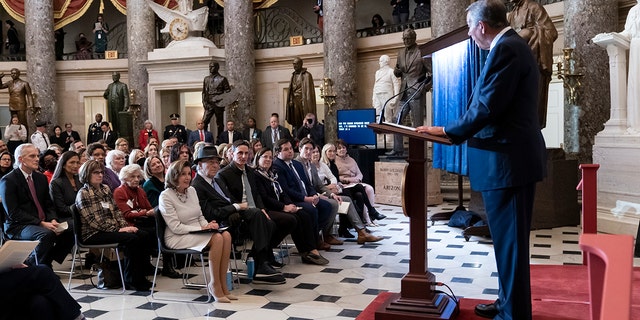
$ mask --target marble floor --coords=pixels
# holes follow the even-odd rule
[[[295,248],[291,248],[290,263],[281,269],[288,281],[283,285],[255,285],[244,281],[231,292],[240,298],[232,303],[211,303],[205,304],[159,301],[153,301],[146,292],[127,291],[124,295],[106,295],[103,291],[92,288],[89,280],[72,279],[72,294],[82,306],[82,311],[88,319],[259,319],[263,320],[326,319],[354,319],[381,291],[400,291],[400,279],[408,271],[409,259],[408,218],[403,215],[399,207],[377,205],[378,210],[388,216],[372,229],[375,235],[385,236],[384,240],[374,244],[359,245],[354,241],[347,241],[341,246],[335,246],[328,252],[321,253],[332,262],[326,266],[303,265],[295,252]],[[491,240],[474,236],[467,242],[461,235],[461,229],[451,228],[441,222],[428,227],[429,268],[437,280],[450,286],[456,296],[483,299],[495,299],[497,292],[497,276]],[[532,232],[531,263],[536,264],[564,264],[581,263],[582,259],[578,245],[579,227],[563,227]],[[158,297],[198,300],[206,299],[206,291],[184,288],[180,280],[158,277]],[[429,213],[452,210],[456,205],[449,203],[429,208]],[[53,265],[56,270],[67,270],[65,265]],[[61,275],[66,286],[65,275]],[[197,270],[189,272],[195,274]]]

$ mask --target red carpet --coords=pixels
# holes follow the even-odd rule
[[[589,302],[587,268],[583,266],[531,265],[533,320],[582,320],[589,319]],[[492,301],[462,298],[460,302],[460,315],[455,319],[466,320],[475,320],[486,319],[474,315],[474,306],[479,303],[487,303]],[[631,319],[640,319],[640,268],[634,268],[633,280],[632,307]],[[361,320],[375,320],[375,311],[392,293],[386,292],[378,295],[356,319]]]

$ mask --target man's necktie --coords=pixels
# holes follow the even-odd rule
[[[275,144],[279,139],[279,133],[277,129],[273,129],[273,135],[272,133],[273,139],[273,143]]]
[[[243,200],[247,202],[249,207],[255,208],[256,206],[253,197],[252,192],[247,175],[246,169],[244,169],[242,174],[243,194]]]
[[[199,130],[200,134],[200,141],[205,141],[204,136],[203,130]]]
[[[39,219],[43,222],[46,218],[45,214],[41,206],[37,197],[37,196],[34,183],[31,177],[31,175],[29,175],[26,179],[34,202],[36,206],[38,213]]]
[[[106,142],[107,138],[107,133],[104,133],[103,136],[103,140],[105,140]]]
[[[225,194],[215,180],[212,180],[212,183],[214,190],[218,192],[223,198],[229,202],[231,202],[230,200]]]
[[[298,173],[295,169],[293,165],[293,162],[291,162],[290,161],[289,166],[295,175],[298,179],[298,182],[299,180],[301,186],[301,190],[306,194],[307,194],[306,187],[303,180],[301,178]]]
[[[233,132],[229,131],[231,132],[228,132],[228,139],[229,143],[233,143],[234,142],[233,139]]]

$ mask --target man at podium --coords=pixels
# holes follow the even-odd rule
[[[419,126],[417,132],[447,137],[456,145],[468,140],[469,176],[472,188],[482,193],[493,241],[499,278],[498,298],[493,304],[478,304],[474,310],[479,316],[496,319],[532,319],[529,262],[529,235],[536,182],[541,181],[545,175],[545,144],[541,134],[538,119],[538,66],[527,43],[510,27],[506,19],[506,9],[502,0],[480,0],[470,5],[467,10],[467,22],[470,35],[480,49],[489,50],[488,56],[468,104],[466,113],[444,127]]]

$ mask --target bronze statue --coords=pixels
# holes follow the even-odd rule
[[[214,114],[216,118],[217,132],[217,137],[224,129],[224,125],[223,118],[226,105],[222,103],[222,95],[227,92],[231,92],[231,88],[227,79],[227,78],[219,74],[219,63],[215,61],[211,61],[209,65],[210,74],[203,79],[202,102],[205,110],[202,121],[205,129],[208,129],[210,121]]]
[[[2,82],[2,78],[6,75],[3,73],[0,74],[0,89],[8,88],[9,92],[9,108],[12,115],[17,114],[20,124],[27,126],[27,117],[26,113],[27,109],[33,107],[33,98],[31,89],[29,83],[19,78],[20,72],[17,68],[13,68],[11,71],[12,80],[5,83]]]
[[[105,91],[103,96],[107,101],[107,108],[110,122],[111,122],[112,131],[119,132],[118,115],[120,111],[127,111],[129,106],[129,91],[127,85],[119,81],[120,79],[120,72],[113,72],[112,77],[113,81]]]
[[[316,114],[316,105],[314,85],[312,75],[306,70],[308,69],[302,67],[303,63],[302,59],[298,57],[294,57],[293,63],[294,71],[292,75],[289,87],[289,91],[287,100],[286,119],[294,128],[300,128],[303,124],[306,114],[311,113]]]
[[[553,70],[553,44],[559,35],[554,25],[543,6],[537,2],[529,0],[508,0],[514,4],[514,8],[507,16],[509,22],[511,26],[521,37],[527,41],[538,63],[540,73],[539,88],[539,106],[538,110],[539,122],[542,129],[546,126],[548,94],[549,84]]]

